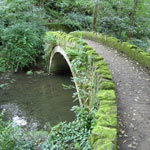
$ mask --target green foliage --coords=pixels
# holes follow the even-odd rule
[[[75,112],[76,115],[76,119],[73,121],[69,123],[64,122],[60,123],[56,126],[52,128],[51,133],[50,133],[48,138],[45,142],[45,143],[41,145],[42,149],[43,150],[75,150],[73,149],[80,150],[91,150],[91,146],[89,141],[89,137],[93,128],[93,126],[95,123],[95,121],[93,119],[94,113],[88,110],[90,109],[86,108],[81,108],[77,106],[75,108],[75,106],[71,109]]]
[[[149,31],[150,25],[149,23],[150,19],[149,4],[150,0],[145,0],[139,1],[139,2],[136,8],[134,8],[134,1],[127,0],[121,1],[123,0],[113,0],[111,1],[101,0],[100,3],[99,15],[97,27],[99,32],[115,37],[121,40],[122,41],[127,41],[132,44],[136,44],[139,47],[146,50],[149,46],[148,44],[147,37],[149,40],[150,36],[150,29]],[[134,22],[132,26],[132,19],[133,21],[132,14],[135,13],[134,18]],[[129,34],[131,35],[133,36],[129,36]]]
[[[22,129],[16,126],[15,126],[10,122],[5,122],[3,121],[4,113],[3,111],[0,115],[0,149],[3,150],[31,150],[33,148],[33,144],[32,142],[25,139],[25,134]]]
[[[6,1],[0,4],[1,5],[0,10],[0,53],[1,57],[0,62],[0,68],[5,68],[0,70],[1,71],[6,70],[17,71],[18,69],[22,69],[23,67],[31,65],[33,62],[35,65],[37,56],[42,52],[42,39],[41,37],[44,31],[45,30],[43,25],[42,24],[42,19],[43,18],[39,19],[39,12],[38,8],[35,8],[32,2],[33,1],[22,0],[24,1],[16,0],[14,1]]]
[[[59,1],[54,0],[48,1],[50,0],[46,0],[43,2],[44,8],[42,8],[45,13],[45,18],[47,18],[49,20],[50,26],[48,25],[50,29],[55,30],[60,30],[62,27],[60,26],[64,26],[65,29],[66,27],[68,31],[80,30],[89,29],[91,25],[92,21],[92,16],[91,18],[92,12],[92,1],[87,0],[81,1],[83,0],[73,0],[75,1],[67,0],[57,0]],[[38,5],[41,5],[40,1],[39,0]],[[59,24],[59,29],[57,27]]]
[[[46,132],[42,131],[30,132],[26,132],[22,129],[19,127],[15,126],[10,122],[3,122],[4,113],[3,111],[0,115],[0,149],[3,150],[32,150],[36,148],[37,147],[42,150],[72,150],[76,149],[83,150],[91,150],[91,145],[89,139],[89,137],[93,128],[95,124],[94,113],[95,115],[94,111],[90,111],[87,107],[81,108],[77,106],[72,107],[72,111],[74,111],[76,115],[76,119],[73,121],[68,123],[64,122],[61,122],[57,125],[52,128],[48,136]],[[38,142],[38,138],[43,138],[43,142],[39,141]]]

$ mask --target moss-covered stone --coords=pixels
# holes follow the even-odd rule
[[[106,72],[101,72],[100,75],[100,77],[108,80],[112,80],[112,76],[108,73],[107,75]]]
[[[117,150],[117,148],[116,144],[115,144],[111,142],[113,141],[100,139],[96,141],[93,146],[92,150]]]
[[[101,60],[102,61],[94,62],[95,64],[95,66],[99,67],[99,68],[103,66],[107,66],[107,63],[105,61]]]
[[[115,144],[117,139],[117,129],[113,128],[104,127],[100,126],[95,126],[95,127],[92,132],[91,137],[91,142],[92,144],[98,140],[99,139],[108,140]]]
[[[98,72],[102,72],[100,71],[104,70],[109,72],[110,75],[110,73],[109,69],[107,65],[102,65],[100,66],[99,64],[99,69],[98,67],[96,71]]]
[[[99,126],[110,127],[117,128],[117,109],[116,104],[114,105],[104,105],[106,106],[102,105],[102,107],[100,104],[100,108],[99,110],[96,114],[96,118],[98,118],[97,121],[97,125]]]
[[[95,52],[97,51],[91,50],[89,50],[85,52],[87,53],[87,54],[91,56],[91,55],[94,56],[92,55],[97,55],[97,56],[99,55]]]
[[[86,50],[84,51],[93,50],[93,48],[87,45],[86,44],[83,48]]]
[[[116,88],[115,87],[114,83],[111,81],[104,81],[106,82],[102,82],[100,85],[100,89],[104,90],[108,90]]]
[[[108,106],[112,106],[116,105],[116,100],[115,99],[113,100],[106,100],[100,101],[100,107],[104,107],[110,105]]]
[[[100,150],[112,150],[110,149],[115,150],[116,144],[116,138],[117,130],[116,132],[117,119],[116,115],[117,111],[116,104],[116,99],[114,90],[114,83],[111,81],[112,79],[109,69],[105,61],[103,61],[103,57],[101,57],[97,54],[95,50],[89,46],[85,42],[80,39],[76,38],[77,37],[87,37],[87,35],[89,39],[94,40],[98,42],[102,41],[102,43],[106,44],[111,45],[115,42],[119,43],[118,42],[115,38],[110,38],[107,36],[95,33],[90,33],[86,32],[83,34],[79,32],[75,32],[76,36],[76,37],[71,36],[74,34],[74,32],[72,35],[68,35],[62,32],[51,32],[47,34],[51,34],[55,39],[55,45],[58,45],[64,49],[64,53],[67,54],[68,60],[68,58],[71,64],[75,58],[79,57],[81,64],[75,66],[79,67],[75,69],[80,70],[81,74],[82,73],[86,71],[87,67],[96,68],[95,72],[96,76],[100,80],[98,84],[94,84],[99,87],[94,87],[94,85],[92,85],[93,88],[97,88],[99,91],[97,95],[97,96],[100,101],[100,107],[96,115],[97,120],[96,125],[93,130],[91,136],[91,143],[93,144],[93,148],[91,149]],[[78,88],[82,88],[87,89],[88,85],[84,84],[86,85],[82,85]],[[79,72],[76,72],[75,75],[78,75]],[[72,70],[74,71],[73,67]]]
[[[103,57],[99,56],[95,55],[97,56],[93,55],[93,57],[92,57],[94,62],[96,62],[100,61],[104,59]]]
[[[101,90],[99,91],[97,96],[98,96],[99,99],[100,97],[100,101],[105,100],[115,100],[116,98],[115,91],[113,90]]]
[[[107,69],[105,68],[107,67],[103,67],[103,69],[97,69],[96,72],[100,75],[105,75],[103,76],[107,75],[110,75],[110,71]]]

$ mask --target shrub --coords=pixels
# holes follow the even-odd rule
[[[73,149],[80,150],[78,149],[87,150],[91,150],[91,145],[89,141],[89,138],[95,122],[93,118],[94,114],[94,112],[86,108],[82,108],[75,106],[72,110],[74,111],[76,115],[76,119],[73,121],[68,123],[64,122],[59,123],[57,126],[53,127],[51,132],[50,132],[49,136],[45,142],[41,145],[42,149],[43,150],[75,150]]]
[[[0,53],[1,57],[0,62],[0,68],[4,68],[0,70],[1,71],[6,70],[17,71],[18,69],[22,69],[23,67],[28,66],[33,63],[36,63],[36,59],[38,55],[42,52],[42,39],[41,37],[45,29],[44,30],[44,26],[42,23],[42,18],[39,17],[40,14],[38,8],[34,7],[32,2],[31,1],[23,0],[22,1],[18,0],[15,0],[11,1],[6,1],[2,3],[0,3],[1,7],[0,8],[0,39]]]

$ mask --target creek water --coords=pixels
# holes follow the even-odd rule
[[[0,85],[4,84],[5,86],[0,88],[0,110],[1,112],[4,108],[6,111],[6,119],[10,119],[14,122],[13,123],[28,129],[29,130],[31,130],[46,129],[49,124],[52,126],[55,125],[61,121],[68,121],[66,122],[72,121],[75,117],[74,113],[70,110],[73,106],[79,104],[73,102],[72,93],[73,95],[74,90],[64,90],[62,86],[62,84],[64,84],[68,85],[73,84],[69,75],[59,76],[51,76],[46,74],[42,75],[32,75],[28,76],[24,73],[17,73],[15,74],[1,74],[0,77]]]

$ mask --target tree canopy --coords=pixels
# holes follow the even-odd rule
[[[13,70],[17,70],[36,62],[37,55],[41,52],[42,48],[42,36],[45,30],[62,30],[68,32],[78,30],[85,30],[92,31],[92,30],[112,36],[117,38],[123,41],[127,41],[132,44],[134,44],[148,52],[150,51],[150,8],[150,0],[87,0],[1,0],[0,5],[0,55],[5,57],[0,59],[1,65],[8,69]],[[29,59],[26,57],[29,56]]]

